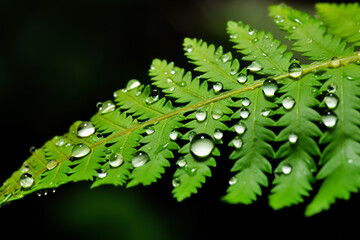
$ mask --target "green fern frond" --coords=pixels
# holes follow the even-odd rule
[[[149,185],[159,180],[168,168],[175,167],[172,181],[174,198],[181,201],[198,192],[217,165],[216,161],[234,160],[228,179],[229,186],[222,199],[229,203],[250,204],[263,194],[262,188],[269,187],[269,179],[274,176],[268,201],[272,208],[279,209],[301,203],[312,194],[314,182],[321,186],[304,213],[309,216],[326,209],[338,199],[347,199],[360,188],[360,112],[359,86],[360,78],[360,52],[354,52],[354,46],[359,45],[358,17],[359,9],[358,4],[317,4],[320,20],[282,4],[270,7],[270,13],[279,27],[288,33],[288,39],[293,41],[291,49],[314,61],[310,64],[300,64],[280,41],[274,38],[272,34],[256,30],[241,22],[228,22],[227,30],[235,48],[242,57],[241,61],[233,58],[234,54],[202,40],[185,38],[183,45],[186,56],[195,67],[193,73],[164,60],[154,59],[149,70],[151,84],[146,86],[134,79],[130,80],[125,88],[114,92],[114,101],[110,100],[98,104],[98,112],[88,121],[76,121],[65,135],[54,137],[37,150],[0,186],[0,204],[15,200],[42,189],[55,188],[68,182],[93,181],[92,187],[110,184],[130,187],[138,185]],[[240,62],[247,62],[249,66],[240,66]]]

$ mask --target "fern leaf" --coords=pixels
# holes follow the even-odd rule
[[[317,3],[316,6],[317,12],[320,14],[321,18],[329,28],[330,31],[334,34],[340,36],[346,40],[347,42],[354,43],[355,47],[360,45],[360,24],[359,26],[360,18],[360,8],[358,3],[344,4],[337,4]]]

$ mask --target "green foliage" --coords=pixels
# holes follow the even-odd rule
[[[281,29],[287,32],[287,38],[294,42],[290,49],[315,62],[302,65],[293,57],[293,53],[270,33],[256,30],[241,22],[228,22],[227,30],[237,52],[242,56],[241,60],[235,59],[233,54],[202,40],[186,38],[183,43],[185,55],[194,66],[195,75],[164,60],[154,59],[150,69],[151,85],[144,86],[137,80],[130,80],[125,88],[114,92],[114,101],[110,100],[98,105],[99,111],[88,121],[76,121],[65,135],[54,137],[34,152],[23,164],[0,188],[0,204],[5,203],[43,189],[55,188],[68,182],[93,181],[92,187],[108,184],[131,187],[138,185],[149,185],[157,181],[171,165],[176,167],[172,182],[174,187],[172,193],[179,202],[197,192],[212,174],[218,160],[234,162],[227,180],[230,185],[221,199],[232,204],[250,204],[262,195],[262,188],[271,186],[269,205],[275,210],[301,203],[311,196],[314,196],[304,212],[308,217],[327,209],[338,199],[349,199],[351,193],[359,191],[360,185],[360,112],[360,83],[360,53],[353,50],[360,44],[359,23],[360,9],[358,4],[316,4],[319,19],[282,4],[270,7],[270,14]],[[321,187],[315,193],[314,183]],[[231,149],[231,153],[226,157],[227,149]],[[248,65],[241,68],[240,63]]]

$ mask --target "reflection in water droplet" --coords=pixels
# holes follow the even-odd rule
[[[189,46],[188,44],[185,48],[185,51],[189,52],[189,53],[193,51],[193,46],[189,44]]]
[[[336,84],[332,83],[331,82],[328,86],[327,92],[328,91],[330,93],[335,93],[337,88]]]
[[[241,73],[238,75],[237,81],[238,79],[238,82],[243,84],[244,83],[247,81],[247,76],[245,74]]]
[[[212,115],[213,119],[218,120],[216,119],[220,119],[223,115],[223,112],[219,109],[213,109],[212,111]]]
[[[169,135],[170,139],[174,141],[176,141],[179,135],[179,132],[178,131],[174,129],[174,130],[171,131]]]
[[[103,168],[99,170],[98,173],[98,177],[101,179],[106,177],[107,176],[107,172],[105,168],[104,170]]]
[[[59,163],[55,160],[52,160],[48,161],[48,162],[46,166],[48,170],[51,170],[55,168],[58,164]]]
[[[261,70],[262,69],[262,65],[258,62],[256,61],[254,61],[246,68],[252,72],[257,72]]]
[[[262,110],[261,115],[265,117],[268,117],[270,114],[270,109],[269,109],[265,108],[267,109]]]
[[[109,163],[111,167],[119,167],[124,161],[123,156],[119,153],[114,153],[110,155],[109,159]]]
[[[218,93],[222,90],[223,86],[221,82],[217,82],[213,84],[213,88],[215,93]]]
[[[34,184],[34,180],[31,174],[27,173],[25,173],[21,175],[20,180],[20,185],[24,188],[29,188]]]
[[[145,133],[148,135],[150,135],[154,133],[155,132],[155,128],[152,126],[146,126],[145,129]]]
[[[34,154],[37,150],[38,149],[34,146],[32,146],[29,148],[29,152],[32,154]]]
[[[116,106],[111,100],[108,100],[102,103],[102,102],[97,103],[97,107],[99,111],[101,114],[105,114],[111,112],[115,110]]]
[[[291,110],[295,104],[295,100],[291,97],[290,96],[286,96],[282,101],[282,104],[285,110]]]
[[[84,121],[79,125],[77,129],[77,133],[78,137],[88,137],[94,133],[95,132],[95,128],[91,122],[89,121]]]
[[[244,107],[248,107],[251,103],[249,99],[248,98],[244,98],[242,101],[242,106]]]
[[[85,156],[90,153],[91,150],[90,147],[85,144],[81,143],[80,143],[76,145],[75,145],[72,150],[71,156],[76,158],[80,158]]]
[[[290,174],[292,170],[292,166],[289,164],[285,164],[283,165],[282,165],[281,169],[282,173],[286,175]]]
[[[235,148],[239,149],[241,148],[243,144],[242,139],[238,136],[236,136],[232,141],[233,144]]]
[[[132,160],[132,163],[133,167],[140,167],[146,164],[150,159],[150,158],[147,153],[142,151],[138,151],[134,156]]]
[[[234,128],[236,132],[236,133],[241,134],[243,134],[245,132],[246,128],[246,126],[241,122],[237,123],[234,127]]]
[[[299,64],[295,62],[296,63],[291,63],[289,66],[288,71],[289,75],[293,78],[299,78],[302,74],[302,69],[300,65]]]
[[[59,147],[63,146],[67,143],[66,142],[65,138],[59,137],[55,137],[55,145]]]
[[[233,177],[231,177],[229,181],[229,185],[233,185],[237,183],[237,179],[234,175]]]
[[[190,146],[190,150],[195,156],[203,158],[209,156],[215,146],[213,139],[207,134],[202,133],[200,134],[195,135],[191,141]]]
[[[326,105],[329,109],[335,109],[337,106],[339,101],[338,97],[334,94],[333,93],[329,93],[324,97],[324,101]]]
[[[207,113],[205,111],[201,110],[197,110],[195,114],[196,119],[200,122],[204,121],[206,119],[207,115]]]
[[[329,128],[331,128],[335,126],[337,122],[337,118],[335,114],[332,112],[331,111],[327,111],[322,117],[322,120],[325,126]]]
[[[134,79],[130,79],[132,80],[129,80],[126,86],[126,90],[128,91],[138,88],[141,84],[138,80]]]
[[[290,133],[288,137],[289,142],[293,144],[297,142],[298,138],[298,136],[294,133]]]
[[[185,165],[184,169],[186,173],[190,176],[195,176],[196,174],[197,169],[198,168],[187,165]]]
[[[159,99],[159,93],[158,89],[154,88],[156,89],[153,89],[149,95],[145,100],[145,102],[149,105],[154,103],[158,101]]]
[[[214,133],[214,138],[217,140],[221,140],[223,136],[223,132],[219,129],[216,129]]]
[[[268,97],[274,97],[275,93],[278,89],[278,85],[276,81],[272,79],[266,79],[263,84],[263,85],[262,89],[265,96]]]
[[[249,117],[250,113],[248,110],[249,109],[244,108],[240,110],[240,117],[244,119],[247,119]]]
[[[180,180],[178,178],[174,178],[172,181],[172,183],[173,187],[177,187],[180,186]]]
[[[180,167],[184,167],[187,163],[184,157],[183,157],[179,158],[179,160],[175,163]]]
[[[230,60],[231,60],[231,55],[228,53],[226,53],[222,55],[221,59],[223,63],[225,63]]]

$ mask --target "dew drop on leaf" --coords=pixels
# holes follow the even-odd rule
[[[48,161],[48,162],[46,166],[48,170],[51,170],[55,168],[58,164],[59,163],[55,160],[52,160]]]
[[[295,144],[297,142],[298,138],[298,136],[294,133],[290,133],[288,137],[289,142],[293,144]]]
[[[236,133],[241,134],[243,134],[245,132],[246,128],[246,126],[241,122],[237,123],[234,127],[234,128],[236,132]]]
[[[132,160],[132,163],[133,167],[140,167],[146,164],[150,159],[149,155],[145,152],[141,151],[138,151],[134,156]]]
[[[236,136],[232,141],[233,144],[236,149],[240,149],[241,148],[243,144],[242,139],[238,136]]]
[[[195,131],[191,131],[190,133],[189,131],[188,137],[190,141],[193,139],[196,134],[196,132]]]
[[[190,176],[194,176],[196,174],[197,168],[195,167],[189,166],[187,163],[184,168],[185,172]]]
[[[233,185],[237,183],[237,179],[234,175],[233,177],[231,177],[229,181],[229,185]]]
[[[116,106],[111,100],[108,100],[104,102],[99,102],[97,103],[97,107],[99,111],[101,114],[105,114],[111,112],[115,110]]]
[[[221,59],[223,63],[225,63],[230,60],[231,60],[231,55],[228,53],[226,53],[222,55]]]
[[[218,93],[222,90],[223,86],[221,82],[217,82],[213,84],[213,89],[215,93]]]
[[[220,119],[223,115],[223,112],[219,109],[213,109],[212,111],[212,115],[213,119],[218,120],[216,119]]]
[[[120,166],[124,161],[123,156],[119,153],[115,153],[111,154],[109,158],[109,162],[110,166],[115,168]]]
[[[231,76],[232,74],[232,76],[236,74],[236,70],[235,69],[231,69],[230,74]]]
[[[326,105],[329,109],[335,109],[337,106],[339,101],[338,97],[334,94],[333,93],[329,93],[324,97],[324,101]]]
[[[170,139],[174,141],[176,141],[179,135],[179,132],[178,131],[174,129],[174,130],[171,131],[169,135]]]
[[[128,91],[138,88],[141,84],[138,80],[134,79],[130,79],[132,80],[129,80],[126,86],[126,90]]]
[[[286,96],[282,101],[282,104],[285,110],[291,110],[295,104],[295,100],[291,97],[290,96]]]
[[[249,117],[250,113],[248,110],[249,109],[244,108],[240,110],[240,117],[244,119],[247,119]]]
[[[180,180],[177,178],[173,178],[172,183],[173,187],[177,187],[180,186]]]
[[[334,113],[330,111],[326,111],[324,115],[322,115],[322,120],[325,126],[329,128],[331,128],[335,126],[337,122],[337,117]]]
[[[333,68],[337,68],[341,65],[341,61],[336,57],[333,57],[331,60],[330,65],[329,63],[329,67]]]
[[[258,62],[257,61],[253,61],[247,68],[249,71],[253,72],[257,72],[261,70],[262,69],[262,65]]]
[[[328,93],[335,93],[337,88],[336,84],[332,83],[331,82],[328,86],[328,90],[327,88]]]
[[[29,152],[32,154],[34,154],[37,150],[38,149],[34,146],[32,146],[29,148]]]
[[[176,163],[179,167],[184,167],[187,163],[184,157],[181,157],[181,159],[180,157]]]
[[[207,134],[202,133],[194,136],[190,143],[190,150],[195,156],[203,158],[209,156],[215,146],[213,139]]]
[[[189,52],[189,53],[193,51],[193,46],[189,44],[189,46],[188,44],[185,48],[185,51]]]
[[[214,133],[214,138],[217,140],[221,140],[223,136],[223,132],[219,129],[216,129]]]
[[[244,98],[243,100],[242,98],[242,106],[244,107],[248,107],[251,103],[251,102],[248,98]]]
[[[276,81],[272,79],[266,79],[263,84],[263,85],[262,89],[265,96],[268,97],[274,97],[275,93],[278,89],[278,85]]]
[[[63,146],[67,143],[66,142],[65,138],[63,138],[58,136],[54,138],[55,140],[55,145],[59,147]]]
[[[77,133],[78,137],[83,137],[81,138],[88,137],[94,133],[95,132],[95,128],[91,122],[89,121],[84,121],[78,126]]]
[[[300,65],[298,63],[294,62],[289,65],[288,71],[289,75],[293,78],[297,78],[301,77],[302,73],[302,69]]]
[[[107,176],[107,172],[105,168],[104,170],[103,168],[99,170],[98,173],[98,177],[101,179],[106,177]]]
[[[159,90],[155,88],[155,90],[154,88],[146,99],[145,102],[149,105],[154,103],[158,101],[159,99]]]
[[[34,180],[31,174],[29,173],[25,173],[21,175],[20,180],[20,185],[24,188],[29,188],[34,184]]]
[[[292,169],[292,166],[289,164],[285,164],[281,166],[281,170],[283,174],[287,175],[291,173]]]
[[[145,129],[146,134],[149,135],[153,134],[155,132],[155,128],[152,126],[146,126]]]
[[[197,120],[197,121],[201,122],[205,120],[207,116],[207,113],[205,111],[201,110],[197,110],[195,114],[195,116]]]
[[[83,143],[78,143],[80,144],[75,145],[72,150],[71,156],[76,158],[80,158],[85,156],[90,153],[91,150],[90,147]]]
[[[241,73],[238,75],[237,81],[238,79],[238,82],[243,84],[244,83],[247,81],[247,76],[245,74]]]
[[[269,116],[271,111],[269,110],[271,109],[266,109],[268,108],[264,109],[263,109],[261,113],[262,116],[267,117]]]

